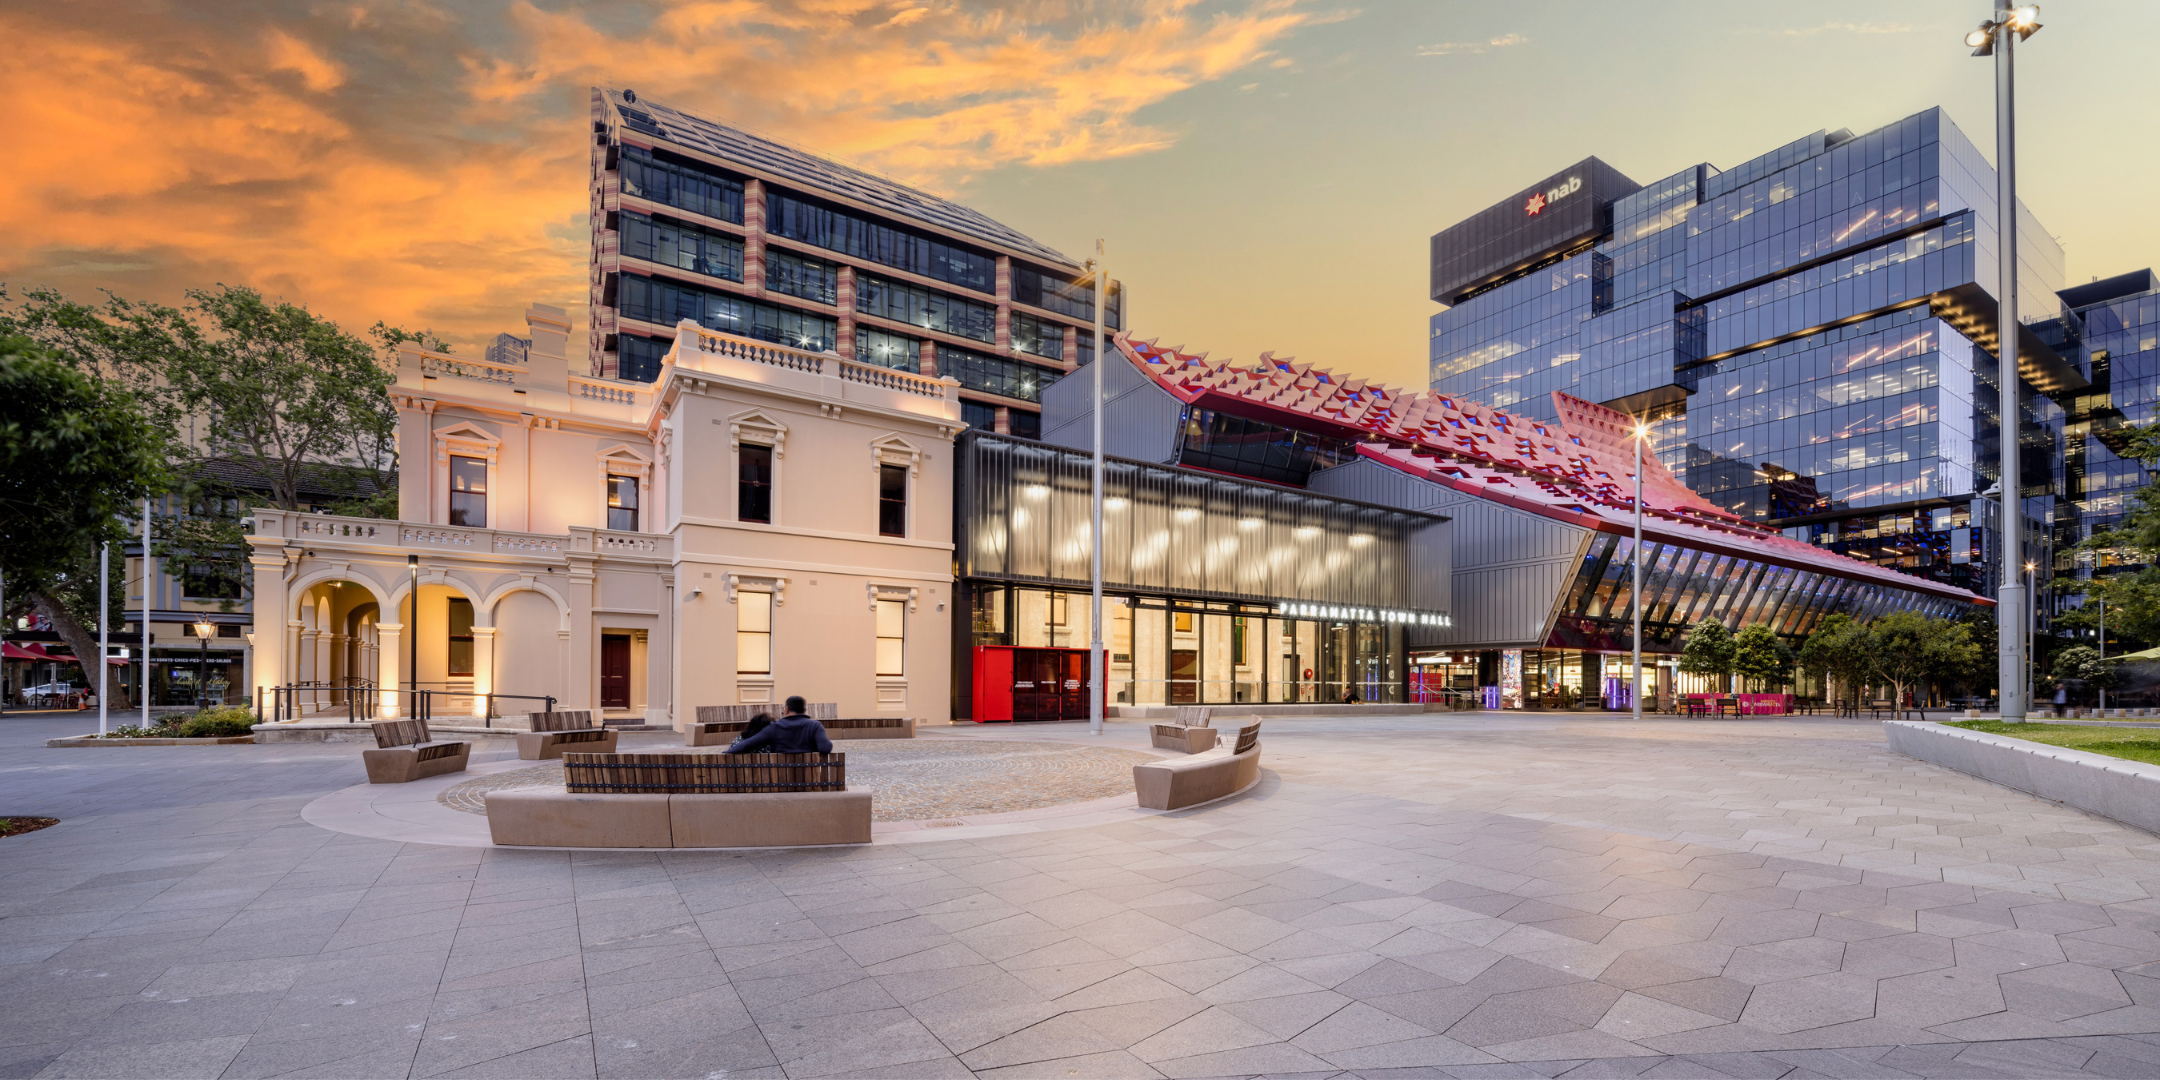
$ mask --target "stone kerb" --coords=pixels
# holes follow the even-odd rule
[[[1887,721],[1884,725],[1890,747],[1900,753],[2151,831],[2160,832],[2160,766],[1921,721]]]

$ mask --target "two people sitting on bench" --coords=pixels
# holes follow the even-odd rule
[[[747,725],[743,735],[729,745],[725,752],[729,754],[754,753],[832,753],[832,743],[823,725],[806,715],[807,704],[803,696],[789,696],[785,701],[786,715],[760,728],[756,719]]]

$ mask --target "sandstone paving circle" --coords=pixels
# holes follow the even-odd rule
[[[1036,809],[1133,793],[1132,766],[1158,760],[1155,755],[1132,750],[1056,742],[924,739],[888,742],[849,742],[835,747],[847,756],[848,785],[871,789],[874,821],[889,822],[952,818]],[[486,792],[496,790],[565,787],[563,763],[553,761],[467,780],[445,790],[436,798],[443,806],[484,817]]]

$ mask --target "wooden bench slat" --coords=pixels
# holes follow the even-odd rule
[[[761,754],[726,756],[709,754],[664,753],[631,755],[565,753],[564,758],[567,789],[576,794],[707,794],[755,792],[845,791],[845,754]]]

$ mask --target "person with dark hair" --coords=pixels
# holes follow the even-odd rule
[[[744,735],[730,744],[725,753],[732,754],[757,753],[832,753],[832,743],[822,724],[806,715],[807,707],[805,700],[800,695],[788,697],[785,702],[786,714],[760,729],[746,727]]]
[[[759,713],[752,717],[746,724],[738,739],[746,739],[752,737],[770,725],[774,721],[768,713]]]

